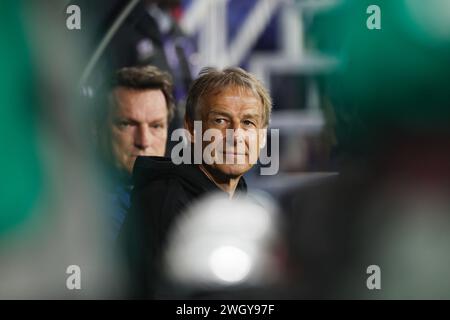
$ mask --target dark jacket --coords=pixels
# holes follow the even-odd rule
[[[130,212],[125,221],[124,227],[120,238],[126,241],[132,276],[137,281],[135,285],[145,292],[139,292],[145,296],[149,296],[149,291],[153,291],[153,286],[157,277],[161,256],[166,244],[168,234],[173,223],[178,216],[183,213],[191,203],[212,192],[224,192],[214,183],[194,164],[187,164],[175,165],[169,158],[157,157],[138,157],[135,163],[133,171],[133,180],[134,188],[131,195],[131,207]],[[237,194],[245,194],[247,189],[245,181],[241,177],[236,190]],[[148,283],[144,287],[140,287],[144,283]]]

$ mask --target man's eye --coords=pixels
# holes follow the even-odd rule
[[[117,125],[121,128],[123,128],[131,126],[131,123],[127,121],[121,121],[117,122]]]
[[[243,122],[245,126],[255,126],[255,125],[252,121],[248,120],[244,120]]]
[[[224,124],[226,120],[227,119],[221,118],[217,118],[214,120],[216,124]]]
[[[160,123],[159,124],[155,124],[151,125],[151,128],[157,129],[161,129],[164,128],[164,125]]]

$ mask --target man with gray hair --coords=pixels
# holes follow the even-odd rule
[[[190,152],[181,156],[187,161],[180,164],[178,155],[172,152],[172,158],[152,157],[138,157],[133,170],[134,189],[132,193],[132,204],[124,237],[131,235],[135,242],[138,234],[142,252],[136,258],[146,274],[158,267],[158,262],[165,246],[167,235],[176,217],[181,213],[193,202],[212,192],[221,192],[230,198],[245,195],[247,188],[243,175],[252,168],[260,154],[260,149],[264,147],[271,109],[271,99],[266,89],[254,76],[240,68],[228,68],[221,71],[214,68],[204,68],[190,88],[186,104],[184,125]],[[152,284],[144,283],[146,293]]]

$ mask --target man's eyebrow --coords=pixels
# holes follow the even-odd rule
[[[213,110],[215,109],[208,111],[208,115],[213,114],[221,115],[229,117],[232,117],[231,114],[225,111],[221,110]]]
[[[129,122],[136,123],[139,122],[134,119],[130,117],[124,116],[114,116],[113,119],[114,122]]]
[[[260,118],[261,116],[261,114],[257,112],[250,112],[246,113],[242,116],[245,118]]]
[[[119,116],[114,118],[114,122],[118,123],[123,122],[127,122],[133,124],[138,124],[143,122],[134,118],[125,116],[126,117]],[[165,122],[166,118],[167,117],[161,117],[148,122],[148,123],[152,124],[156,123],[160,123]]]
[[[165,117],[160,117],[162,118],[158,118],[151,121],[148,123],[153,123],[164,122],[168,119]]]

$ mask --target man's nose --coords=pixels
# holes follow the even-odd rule
[[[145,125],[141,125],[136,128],[134,143],[136,147],[140,149],[145,149],[149,147],[151,142],[151,137],[149,128]]]
[[[238,127],[234,129],[233,137],[236,142],[238,142],[245,141],[246,133],[245,135],[245,130],[239,127]]]
[[[227,130],[227,139],[228,143],[234,145],[245,142],[246,135],[245,130],[241,128],[239,124],[236,124]]]

